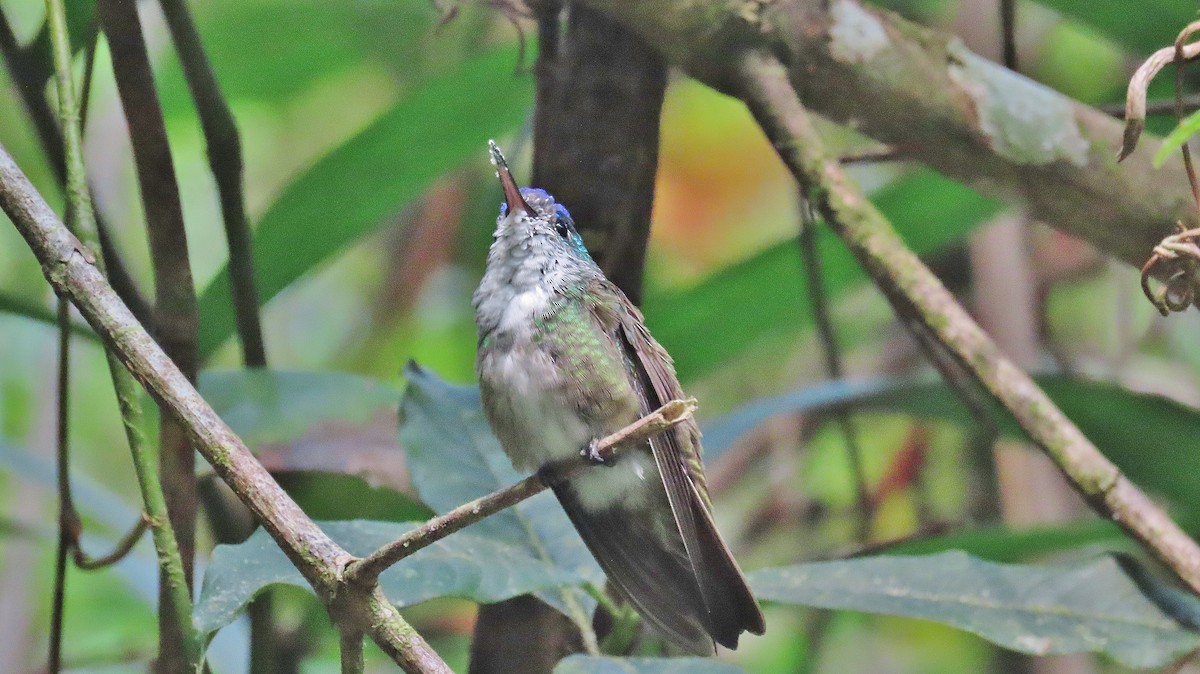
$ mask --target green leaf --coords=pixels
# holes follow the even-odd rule
[[[886,553],[890,555],[918,555],[957,550],[992,561],[1013,563],[1037,557],[1090,545],[1102,545],[1109,549],[1133,545],[1114,522],[1096,519],[1051,526],[1042,526],[1014,529],[1003,527],[990,527],[971,529],[938,536],[907,541],[888,547]]]
[[[648,296],[645,303],[645,317],[654,335],[672,355],[681,380],[699,376],[728,361],[764,335],[797,333],[811,325],[812,319],[805,303],[806,283],[801,269],[799,247],[793,238],[772,246],[744,262],[737,263],[684,291]],[[912,249],[919,254],[928,254],[962,238],[978,224],[998,211],[998,204],[929,170],[919,170],[871,195],[871,200],[888,217]],[[866,278],[853,258],[833,233],[823,226],[818,233],[817,245],[823,264],[827,291],[834,296]],[[720,322],[720,331],[708,330],[705,339],[695,339],[696,331],[714,325],[715,320]]]
[[[71,474],[72,494],[76,505],[82,514],[99,522],[113,532],[124,532],[139,519],[139,511],[130,505],[117,494],[77,470],[73,470]],[[8,445],[0,438],[0,469],[6,470],[23,479],[52,491],[57,490],[56,467],[51,459],[28,450]]]
[[[516,482],[523,477],[514,470],[484,418],[477,388],[450,385],[411,361],[404,372],[409,383],[401,407],[400,436],[408,458],[413,482],[423,501],[440,513]],[[532,556],[566,571],[580,582],[602,583],[604,576],[552,494],[547,491],[473,525],[470,532],[521,548]],[[538,595],[574,619],[589,615],[595,600],[576,588]]]
[[[335,372],[316,372],[250,369],[231,371],[203,371],[199,379],[198,390],[225,422],[251,447],[294,440],[298,439],[319,425],[331,422],[354,424],[364,423],[382,411],[397,407],[400,396],[399,389],[385,382],[347,373]]]
[[[57,327],[57,316],[55,311],[46,307],[43,302],[0,291],[0,313],[9,313],[27,318],[50,326]],[[70,324],[70,329],[73,335],[84,337],[94,342],[99,342],[99,338],[87,324],[72,320]]]
[[[83,50],[89,30],[95,19],[95,0],[67,0],[64,4],[68,34],[68,40],[74,52]],[[38,71],[45,74],[47,83],[53,77],[54,71],[51,41],[48,23],[44,22],[25,49],[31,62],[36,64]]]
[[[1130,50],[1140,54],[1147,54],[1163,47],[1172,45],[1179,31],[1197,16],[1195,0],[1141,0],[1136,10],[1131,10],[1131,5],[1125,0],[1035,0],[1040,4],[1049,7],[1090,27],[1108,38]]]
[[[420,194],[439,176],[472,157],[482,165],[486,160],[486,140],[518,127],[531,103],[530,78],[515,79],[511,72],[518,56],[515,48],[503,47],[468,60],[418,86],[381,117],[289,184],[267,211],[255,231],[254,256],[260,302],[266,303],[284,288],[356,240],[385,223],[385,219]],[[199,351],[205,359],[235,331],[227,265],[216,276],[200,297]]]
[[[384,472],[374,466],[360,464],[379,456],[365,455],[348,458],[329,458],[314,467],[307,465],[279,467],[271,454],[263,461],[286,493],[312,518],[330,521],[360,519],[395,522],[425,521],[436,514],[417,499],[406,479],[402,484],[397,480],[379,480],[379,473]],[[403,452],[393,451],[394,457],[386,462],[402,468],[404,464]],[[326,451],[331,454],[342,454],[344,448],[332,447]],[[324,448],[313,447],[312,455],[321,452]],[[388,468],[385,477],[395,468]]]
[[[1155,154],[1153,161],[1155,168],[1161,167],[1171,154],[1200,130],[1200,110],[1197,110],[1182,120],[1164,140]]]
[[[707,462],[717,461],[743,435],[774,415],[810,412],[845,406],[883,411],[909,411],[917,415],[947,418],[963,425],[974,423],[962,405],[934,393],[935,388],[948,396],[950,391],[941,382],[924,379],[873,378],[864,380],[838,380],[823,382],[780,395],[754,401],[716,420],[702,424]],[[1091,544],[1120,545],[1127,540],[1116,525],[1108,521],[1094,520],[1054,526],[1013,529],[1002,527],[978,528],[904,542],[887,548],[888,554],[926,554],[956,549],[994,561],[1011,562]],[[1180,432],[1177,425],[1167,420],[1179,407],[1167,401],[1163,409],[1154,409],[1165,402],[1157,398],[1149,401],[1148,426],[1166,422],[1164,433]],[[1139,398],[1129,403],[1140,406],[1142,395],[1120,389],[1113,391],[1106,388],[1102,395]],[[1124,426],[1122,418],[1101,415],[1100,420]],[[1012,436],[1020,436],[1019,428],[1009,425],[1003,428]],[[1107,431],[1089,426],[1084,429],[1108,438]]]
[[[560,661],[553,671],[554,674],[744,674],[744,670],[738,666],[713,659],[693,657],[667,658],[625,658],[579,655],[572,655]]]
[[[701,422],[705,452],[704,458],[706,463],[716,461],[744,435],[771,417],[786,414],[795,414],[828,409],[832,407],[859,404],[875,395],[905,387],[918,386],[918,380],[880,377],[864,379],[844,379],[821,382],[799,388],[776,396],[764,397],[750,402],[717,419]]]
[[[1112,556],[1081,564],[1057,566],[1021,566],[990,563],[956,551],[924,557],[883,557],[812,563],[750,573],[751,585],[760,599],[830,609],[852,610],[932,620],[969,631],[1006,648],[1034,655],[1101,652],[1131,667],[1156,667],[1200,646],[1200,636],[1193,627],[1200,608],[1200,599],[1166,586],[1142,573],[1132,578]]]
[[[409,63],[421,55],[417,52],[425,45],[421,39],[438,18],[432,4],[419,0],[400,0],[385,2],[330,3],[319,0],[289,0],[285,1],[213,3],[193,8],[207,55],[228,99],[276,100],[292,96],[323,80],[375,61],[378,68],[384,68],[391,57],[391,63]],[[190,99],[177,58],[172,50],[157,77],[160,93],[168,113],[190,107]],[[320,40],[312,39],[314,27],[320,26]]]
[[[574,576],[530,556],[522,548],[466,532],[458,532],[403,559],[380,576],[380,585],[388,599],[401,608],[439,597],[459,597],[481,602],[495,602],[533,591],[577,581]],[[273,584],[286,584],[309,588],[308,584],[267,533],[260,528],[242,544],[217,546],[206,570],[194,616],[197,628],[205,634],[227,625],[261,589]],[[319,523],[323,530],[353,555],[364,556],[417,527],[418,523],[398,523],[357,520]]]
[[[414,499],[404,455],[400,448],[395,429],[400,390],[388,383],[347,373],[266,370],[202,371],[198,388],[218,413],[238,433],[289,494],[314,518],[333,520],[365,519],[397,521],[417,520],[431,516],[429,509]]]
[[[105,554],[113,548],[119,538],[140,519],[140,511],[130,505],[119,495],[74,469],[71,474],[73,500],[78,511],[86,519],[82,542],[84,550],[94,554]],[[56,467],[50,458],[8,444],[0,437],[0,474],[7,471],[20,478],[53,492],[57,489]],[[134,550],[115,565],[115,570],[140,599],[148,603],[157,601],[157,575],[153,550],[145,536]],[[92,526],[93,521],[102,527]]]

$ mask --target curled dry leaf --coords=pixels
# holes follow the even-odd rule
[[[1119,162],[1130,155],[1135,148],[1145,125],[1147,92],[1148,85],[1166,65],[1175,61],[1177,46],[1173,45],[1158,50],[1141,65],[1130,80],[1127,95],[1123,143],[1117,158]],[[1190,61],[1200,56],[1200,42],[1182,45],[1183,61]],[[1200,22],[1193,22],[1182,31],[1176,44],[1186,39],[1193,33],[1200,29]]]
[[[1181,223],[1177,223],[1176,233],[1166,237],[1155,247],[1152,255],[1141,270],[1141,287],[1146,297],[1159,311],[1163,316],[1187,310],[1200,296],[1200,283],[1197,279],[1197,272],[1200,268],[1200,245],[1196,245],[1200,229],[1188,229]],[[1157,275],[1164,279],[1164,285],[1158,289],[1151,288],[1151,278]]]

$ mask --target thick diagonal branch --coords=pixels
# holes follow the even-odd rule
[[[325,603],[332,603],[340,585],[340,571],[354,558],[326,535],[277,484],[236,434],[226,425],[126,307],[96,267],[83,245],[70,234],[6,152],[0,147],[0,208],[7,214],[39,260],[44,273],[56,292],[69,298],[113,353],[188,433],[200,453],[247,506]],[[410,674],[451,674],[450,668],[406,622],[378,589],[368,594],[353,598],[349,609],[384,652]]]
[[[903,241],[887,221],[849,180],[836,158],[826,152],[813,124],[811,114],[802,106],[782,64],[771,54],[748,54],[741,63],[742,95],[774,147],[831,228],[839,235],[892,304],[897,313],[924,326],[969,373],[1011,412],[1024,431],[1049,455],[1070,482],[1101,515],[1114,520],[1200,594],[1200,547],[1087,439],[1025,372],[1012,363]]]

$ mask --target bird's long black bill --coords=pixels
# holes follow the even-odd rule
[[[525,201],[503,155],[494,140],[489,140],[489,146],[491,161],[497,170],[497,176],[501,183],[509,213],[513,213],[518,209],[524,210],[527,214],[533,211]]]

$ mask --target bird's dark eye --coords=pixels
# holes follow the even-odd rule
[[[565,240],[570,240],[573,230],[573,223],[569,214],[565,207],[560,204],[556,204],[554,211],[554,226],[557,233]]]

